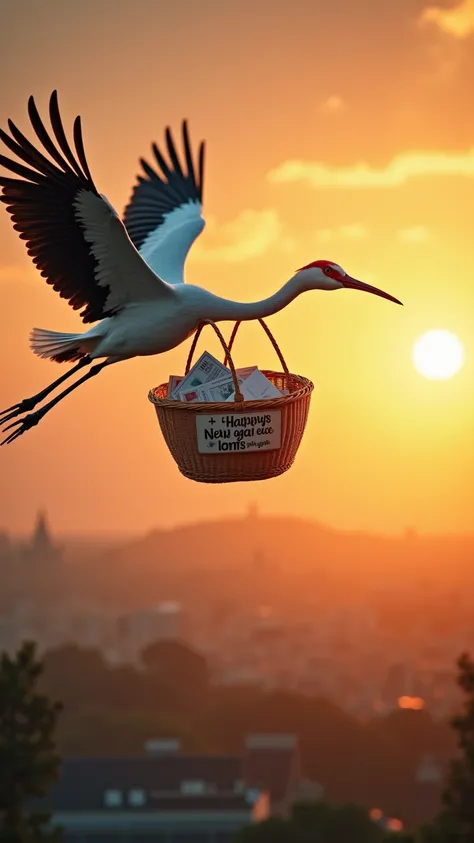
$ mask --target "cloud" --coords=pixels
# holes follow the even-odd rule
[[[430,230],[423,226],[414,226],[408,228],[402,229],[397,232],[397,237],[400,242],[408,244],[422,244],[428,242],[431,238]]]
[[[39,274],[34,266],[24,266],[7,265],[5,266],[0,266],[0,284],[5,283],[15,284],[37,282]]]
[[[288,160],[269,172],[266,177],[271,184],[305,182],[313,187],[332,189],[341,188],[345,189],[358,188],[388,188],[402,186],[408,179],[418,176],[460,175],[474,178],[474,146],[464,153],[438,152],[406,152],[394,157],[385,167],[377,168],[365,162],[359,162],[349,167],[335,167],[322,162],[307,162],[299,160]]]
[[[461,39],[466,37],[474,33],[474,0],[461,0],[456,7],[448,9],[437,6],[431,6],[427,8],[422,12],[420,20],[422,24],[433,23],[440,29],[448,34]]]
[[[345,104],[343,100],[340,96],[334,95],[330,95],[321,105],[321,109],[324,113],[329,114],[337,114],[341,112],[344,108]]]
[[[339,228],[339,232],[340,236],[350,239],[362,239],[368,236],[368,229],[363,224],[359,223],[355,223],[353,224],[341,225]]]
[[[215,219],[208,218],[206,231],[193,247],[192,257],[200,262],[227,262],[231,263],[242,262],[263,255],[271,248],[277,247],[284,251],[291,251],[295,245],[291,237],[285,235],[281,221],[275,209],[258,210],[246,209],[234,220],[218,225]]]
[[[333,228],[327,228],[318,230],[316,234],[316,238],[319,243],[328,243],[338,239],[343,239],[358,240],[366,238],[369,233],[367,227],[360,223],[356,223],[352,224],[348,224]]]

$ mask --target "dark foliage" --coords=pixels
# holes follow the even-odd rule
[[[39,843],[45,841],[52,843],[59,838],[59,833],[48,826],[49,815],[30,808],[31,798],[44,796],[58,774],[60,760],[55,750],[55,732],[57,721],[62,705],[39,693],[37,687],[44,666],[37,658],[34,643],[25,642],[14,658],[5,653],[0,656],[0,843]]]
[[[367,811],[353,804],[333,805],[323,802],[301,803],[294,806],[291,816],[287,819],[270,819],[259,824],[246,827],[235,835],[233,843],[382,843],[394,836],[387,836],[385,831],[371,820]]]
[[[463,653],[458,660],[458,684],[465,696],[462,712],[452,719],[451,724],[457,736],[459,751],[459,755],[452,763],[443,800],[445,807],[444,818],[444,827],[446,834],[446,838],[459,843],[474,843],[474,662],[467,653]]]
[[[434,722],[427,712],[398,711],[387,717],[361,721],[328,700],[288,691],[264,691],[254,687],[228,687],[211,685],[206,660],[182,641],[153,642],[142,654],[142,666],[110,666],[98,652],[68,645],[46,653],[42,686],[46,693],[65,702],[65,710],[58,727],[58,743],[63,755],[125,755],[142,753],[146,741],[151,738],[167,737],[178,738],[185,752],[241,753],[247,734],[265,732],[297,734],[301,749],[302,776],[323,785],[326,799],[335,803],[349,802],[371,808],[380,807],[386,815],[414,824],[431,819],[441,807],[441,788],[431,787],[428,801],[421,803],[415,780],[416,767],[424,753],[432,751],[448,756],[454,752],[455,745],[447,724]]]

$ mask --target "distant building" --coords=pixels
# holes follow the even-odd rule
[[[48,524],[46,513],[39,510],[30,540],[23,542],[5,542],[5,536],[2,542],[2,572],[1,590],[8,595],[8,606],[28,603],[35,606],[48,605],[61,594],[63,582],[63,551],[53,540]]]
[[[63,551],[53,540],[49,527],[47,517],[44,511],[39,510],[31,540],[20,549],[20,562],[23,574],[22,578],[26,596],[36,603],[49,603],[57,598],[61,592],[63,582],[62,578],[63,570]]]
[[[297,797],[300,787],[300,756],[297,736],[292,734],[257,734],[247,736],[245,743],[245,752],[243,758],[243,777],[248,786],[269,791],[270,800],[270,810],[272,815],[284,816],[288,814],[292,804]]]
[[[40,510],[37,515],[35,524],[30,541],[22,545],[20,549],[20,556],[24,565],[31,564],[32,567],[39,568],[45,573],[49,570],[54,570],[62,561],[62,550],[53,540],[48,524],[47,516],[45,512]]]
[[[249,521],[253,522],[257,521],[259,515],[259,511],[258,506],[256,502],[253,501],[248,504],[247,511],[247,517]]]
[[[415,770],[413,789],[413,793],[415,797],[414,819],[417,824],[425,821],[437,813],[442,803],[442,795],[450,765],[450,759],[448,755],[423,754],[419,760]]]
[[[258,822],[273,814],[285,814],[299,792],[299,757],[296,737],[292,735],[256,735],[248,737],[243,754],[234,756],[193,756],[180,754],[178,741],[147,741],[147,753],[142,756],[123,758],[67,758],[63,761],[59,780],[42,804],[52,811],[52,824],[62,826],[64,843],[120,843],[141,843],[146,840],[160,843],[229,843],[237,830],[245,825]]]
[[[381,688],[381,698],[387,710],[395,710],[398,706],[398,700],[404,696],[410,697],[415,696],[413,670],[411,665],[405,662],[397,662],[389,665]]]
[[[117,630],[118,648],[124,661],[136,661],[142,649],[149,644],[158,640],[178,640],[183,638],[183,611],[182,606],[179,602],[167,601],[151,607],[143,608],[117,619]]]

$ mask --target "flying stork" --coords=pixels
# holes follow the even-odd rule
[[[201,321],[254,320],[279,312],[304,291],[317,289],[330,291],[348,288],[370,292],[401,305],[393,296],[349,276],[336,262],[318,259],[300,268],[272,297],[253,303],[239,303],[215,295],[200,286],[185,284],[184,267],[188,251],[205,226],[202,211],[205,142],[199,144],[198,155],[193,157],[186,120],[182,125],[182,152],[180,157],[169,127],[165,133],[167,156],[154,143],[152,147],[157,169],[141,158],[143,174],[138,177],[122,220],[107,198],[97,190],[85,155],[80,116],[74,120],[72,149],[63,127],[56,90],[50,96],[49,111],[52,132],[46,128],[32,96],[28,100],[28,115],[39,144],[34,145],[9,119],[9,133],[0,129],[0,139],[18,161],[0,154],[0,164],[15,176],[0,176],[1,199],[41,276],[81,315],[83,323],[93,326],[84,332],[64,333],[34,328],[29,343],[35,355],[62,363],[70,362],[76,364],[34,396],[27,398],[0,413],[0,423],[8,434],[2,444],[10,443],[34,426],[65,396],[109,365],[138,356],[160,354],[176,347],[193,334]],[[67,379],[87,366],[86,373],[35,412],[30,412]]]

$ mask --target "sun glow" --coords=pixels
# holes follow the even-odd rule
[[[425,707],[425,702],[422,698],[415,696],[410,696],[404,695],[398,698],[398,704],[399,708],[404,709],[417,710],[421,710]]]
[[[461,369],[464,359],[464,351],[461,343],[455,335],[445,330],[433,330],[422,335],[415,343],[413,351],[413,361],[416,369],[420,374],[429,379],[444,380],[452,377]]]

